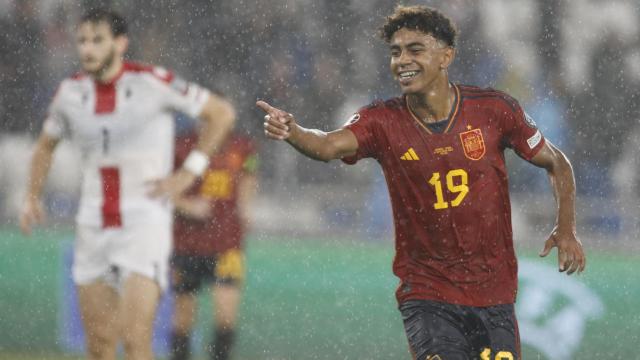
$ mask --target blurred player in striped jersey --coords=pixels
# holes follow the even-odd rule
[[[236,319],[245,272],[243,250],[243,240],[249,225],[250,206],[256,190],[257,155],[253,142],[246,137],[235,134],[230,136],[216,155],[212,156],[210,163],[201,180],[195,184],[182,196],[176,200],[176,216],[174,226],[174,251],[171,264],[175,302],[171,343],[171,360],[184,360],[190,357],[190,336],[197,311],[196,294],[201,289],[211,289],[215,313],[213,337],[207,346],[208,357],[213,360],[227,360],[235,339]],[[181,165],[197,141],[196,134],[192,133],[178,138],[176,148],[176,165]]]
[[[76,45],[83,71],[61,82],[51,104],[32,159],[27,193],[20,219],[22,230],[29,234],[33,225],[44,218],[40,200],[54,150],[61,139],[68,137],[78,148],[82,155],[82,191],[76,222],[76,239],[74,247],[73,278],[78,290],[81,315],[86,336],[87,354],[89,359],[115,359],[118,341],[122,339],[126,357],[130,359],[153,359],[151,344],[153,320],[161,291],[168,285],[168,262],[171,250],[172,199],[189,187],[207,168],[209,155],[217,150],[234,123],[234,110],[228,102],[195,84],[186,82],[163,68],[126,62],[123,58],[128,46],[127,25],[124,19],[115,12],[97,9],[82,16],[76,31]],[[173,171],[174,129],[174,111],[200,118],[203,124],[199,142],[181,167]]]
[[[363,158],[372,157],[380,163],[388,185],[394,216],[396,254],[392,270],[401,279],[396,294],[411,352],[415,359],[515,359],[520,357],[519,335],[514,310],[517,287],[517,264],[512,237],[510,205],[504,156],[506,148],[513,149],[520,157],[548,172],[557,201],[557,222],[540,255],[546,256],[553,247],[558,247],[559,270],[569,274],[585,269],[585,258],[581,243],[576,236],[575,211],[575,184],[571,165],[563,153],[543,137],[533,121],[513,98],[500,91],[450,83],[447,70],[455,57],[456,30],[451,20],[437,10],[422,6],[399,6],[381,28],[381,36],[389,45],[391,71],[402,91],[402,96],[372,103],[356,112],[341,129],[330,132],[306,129],[297,124],[293,115],[261,101],[256,104],[265,111],[265,133],[269,138],[286,141],[303,154],[322,161],[337,159],[352,164]]]

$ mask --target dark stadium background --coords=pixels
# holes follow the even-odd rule
[[[337,162],[325,164],[306,159],[281,144],[262,139],[262,116],[252,104],[263,98],[296,114],[303,125],[328,130],[342,125],[359,106],[399,92],[388,73],[388,49],[375,35],[376,28],[396,3],[392,1],[327,0],[223,1],[188,0],[136,1],[0,0],[0,311],[0,359],[61,359],[79,356],[68,276],[68,251],[73,238],[72,222],[78,195],[76,152],[65,144],[59,149],[45,199],[51,217],[30,239],[18,234],[16,216],[23,193],[31,147],[57,83],[77,70],[72,38],[76,18],[88,7],[110,5],[124,13],[131,23],[131,58],[165,66],[187,78],[227,93],[238,109],[241,129],[256,138],[260,145],[260,193],[253,213],[254,228],[247,242],[249,276],[242,308],[236,359],[410,359],[393,295],[397,281],[390,272],[393,253],[390,211],[384,182],[375,161],[348,167]],[[639,240],[640,192],[640,2],[636,0],[457,0],[405,2],[437,6],[452,17],[461,30],[457,58],[450,74],[453,81],[502,89],[517,97],[545,134],[569,156],[575,167],[578,189],[578,231],[588,254],[587,272],[571,279],[555,271],[555,257],[541,260],[535,256],[552,226],[555,206],[544,172],[509,156],[515,238],[519,253],[521,287],[517,304],[525,359],[637,359],[640,324]],[[162,322],[159,318],[157,349],[162,353]],[[197,334],[207,334],[209,323],[201,320]],[[179,117],[179,128],[190,120]]]

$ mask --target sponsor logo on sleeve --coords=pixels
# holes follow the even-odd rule
[[[542,138],[542,136],[539,130],[537,130],[535,134],[527,140],[527,142],[530,148],[531,149],[535,148],[540,142]]]

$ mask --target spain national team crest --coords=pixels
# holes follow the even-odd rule
[[[484,155],[486,151],[485,144],[483,138],[482,133],[480,129],[474,129],[459,134],[462,144],[465,156],[472,160],[480,160]]]

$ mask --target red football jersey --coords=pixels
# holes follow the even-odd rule
[[[545,141],[533,122],[514,99],[499,91],[459,85],[453,85],[456,94],[455,105],[448,119],[448,123],[443,133],[433,133],[409,110],[405,97],[375,102],[354,115],[345,126],[355,134],[359,145],[356,155],[342,160],[353,165],[359,158],[374,157],[381,165],[388,185],[394,216],[396,253],[392,269],[401,281],[396,294],[399,303],[411,299],[427,299],[471,306],[487,306],[514,302],[517,289],[517,263],[513,245],[507,177],[504,155],[505,148],[512,148],[524,159],[529,160],[541,149]]]
[[[176,212],[174,223],[174,253],[181,255],[191,255],[208,256],[220,253],[233,248],[241,248],[244,231],[240,216],[237,202],[238,198],[238,185],[243,175],[255,173],[257,166],[257,154],[253,143],[247,138],[236,135],[231,135],[218,153],[211,157],[208,170],[204,173],[202,179],[196,182],[187,192],[188,196],[201,196],[209,199],[212,211],[210,218],[204,221],[194,219],[183,216]],[[197,137],[191,134],[187,136],[178,137],[176,141],[176,167],[180,166],[197,142]]]

